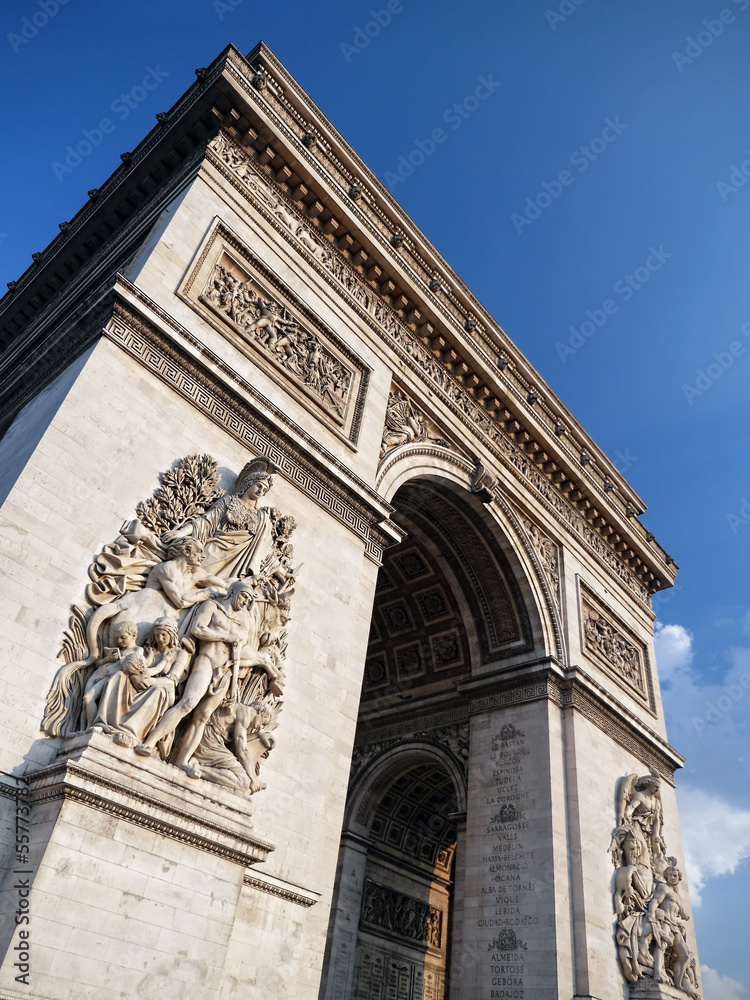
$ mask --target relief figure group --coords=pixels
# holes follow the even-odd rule
[[[137,520],[124,524],[119,537],[99,554],[89,570],[88,607],[76,607],[62,648],[68,662],[58,671],[49,694],[42,728],[50,736],[67,736],[96,727],[140,757],[160,756],[192,778],[203,778],[248,793],[264,787],[259,777],[260,761],[271,751],[285,684],[286,626],[295,580],[291,539],[295,519],[258,503],[270,488],[275,470],[269,458],[258,458],[244,466],[231,493],[218,489],[216,463],[207,456],[189,456],[163,478],[154,500],[139,505]]]

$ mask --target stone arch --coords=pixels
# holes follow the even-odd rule
[[[383,748],[355,776],[350,786],[345,816],[344,829],[363,834],[369,830],[373,814],[382,795],[399,776],[413,768],[429,762],[444,768],[453,781],[457,811],[463,813],[466,809],[466,775],[461,763],[450,750],[426,739],[411,739]]]
[[[551,657],[564,666],[568,659],[561,610],[562,596],[549,576],[519,514],[509,501],[500,485],[496,481],[491,490],[493,500],[492,504],[483,504],[485,521],[491,532],[497,532],[513,553],[518,581],[523,585],[532,608],[538,615],[543,641],[542,655]],[[412,444],[395,449],[384,458],[379,469],[376,488],[390,503],[402,487],[415,480],[445,481],[470,492],[478,464],[445,447],[425,444]]]
[[[365,763],[350,789],[339,858],[340,875],[334,899],[322,996],[328,1000],[359,995],[445,996],[450,965],[454,891],[455,856],[466,807],[466,778],[459,759],[448,747],[417,738],[384,748]]]

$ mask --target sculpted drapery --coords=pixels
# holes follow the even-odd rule
[[[49,693],[42,728],[50,736],[67,736],[96,727],[144,758],[156,753],[194,778],[203,777],[249,793],[265,786],[258,779],[260,759],[270,751],[285,681],[283,666],[290,599],[294,588],[293,548],[289,540],[295,520],[257,502],[271,489],[275,468],[267,457],[256,458],[242,469],[230,494],[218,488],[217,463],[208,456],[192,455],[164,474],[153,498],[138,505],[137,518],[123,526],[117,539],[102,550],[90,567],[87,607],[75,606],[61,651],[67,662],[58,671]]]
[[[618,824],[613,833],[610,852],[615,868],[614,884],[615,938],[622,971],[627,982],[635,983],[641,980],[670,985],[692,997],[699,997],[695,958],[691,955],[686,938],[686,923],[689,918],[679,894],[679,883],[682,877],[675,857],[665,857],[666,848],[663,836],[663,815],[659,776],[653,772],[641,777],[631,773],[620,780],[617,798]]]

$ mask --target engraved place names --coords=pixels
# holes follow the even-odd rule
[[[358,952],[354,1000],[445,1000],[445,979],[442,971],[431,967],[422,959],[415,961],[389,951],[372,947],[359,947]]]
[[[481,892],[483,905],[477,923],[487,943],[488,978],[489,991],[485,993],[486,1000],[529,1000],[524,985],[527,968],[527,947],[522,930],[538,924],[537,882],[534,877],[534,850],[528,847],[530,820],[535,804],[524,784],[524,772],[529,768],[529,753],[524,732],[507,722],[491,738],[487,772],[491,778],[486,797],[488,847],[481,857],[484,876]]]

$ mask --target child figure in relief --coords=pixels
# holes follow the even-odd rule
[[[83,697],[84,729],[92,726],[96,717],[99,696],[109,680],[122,666],[122,659],[124,655],[136,652],[143,654],[143,649],[135,643],[138,632],[137,625],[131,621],[122,621],[114,626],[112,635],[116,646],[105,648],[103,656],[97,661],[96,668],[87,681]]]

